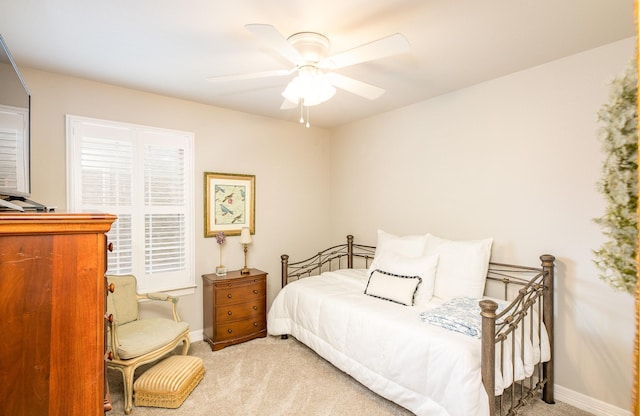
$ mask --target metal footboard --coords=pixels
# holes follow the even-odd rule
[[[490,414],[512,416],[531,399],[539,394],[546,403],[554,403],[553,350],[553,302],[554,256],[544,254],[541,258],[541,268],[533,268],[495,263],[490,264],[487,279],[491,281],[501,282],[504,286],[504,299],[509,299],[514,286],[518,287],[517,295],[505,309],[496,314],[498,304],[491,300],[480,300],[482,320],[482,356],[481,360],[483,382],[489,398],[495,395],[495,372],[510,372],[510,378],[515,381],[500,395],[490,402]],[[530,376],[516,382],[516,367],[513,363],[518,359],[525,363],[526,339],[532,340],[532,350],[538,349],[542,352],[542,331],[546,331],[549,342],[550,360],[544,363],[536,363]],[[508,368],[504,367],[505,354],[510,354],[512,366]]]

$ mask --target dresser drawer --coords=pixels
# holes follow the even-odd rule
[[[225,306],[217,307],[215,311],[216,321],[217,324],[230,322],[238,320],[248,319],[256,317],[264,313],[265,307],[265,298],[259,298],[250,302]]]
[[[244,302],[254,299],[266,298],[266,284],[265,279],[255,279],[257,282],[252,281],[241,284],[235,284],[231,285],[223,284],[217,284],[215,291],[215,304],[218,306]]]
[[[238,321],[232,323],[216,325],[215,332],[215,339],[221,341],[245,336],[262,331],[266,328],[266,323],[264,315],[260,314],[253,319]]]

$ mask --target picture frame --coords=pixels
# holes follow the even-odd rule
[[[218,232],[222,231],[227,236],[240,235],[242,227],[248,227],[253,235],[255,231],[255,175],[211,172],[204,172],[204,237],[215,237]]]

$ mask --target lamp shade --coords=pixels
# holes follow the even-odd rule
[[[242,244],[250,244],[252,243],[252,239],[251,235],[250,230],[248,227],[244,227],[241,229],[240,242]]]

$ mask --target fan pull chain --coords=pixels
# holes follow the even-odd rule
[[[300,118],[299,122],[302,123],[304,123],[303,110],[303,100],[305,99],[300,99]]]
[[[301,124],[305,122],[304,113],[304,98],[300,98],[299,100],[300,104],[300,117],[299,121]],[[310,117],[310,113],[309,106],[306,107],[307,110],[306,121],[306,127],[308,128],[310,127],[310,123],[309,121]]]

